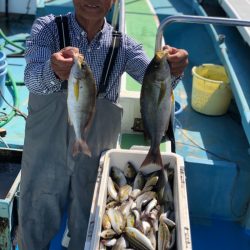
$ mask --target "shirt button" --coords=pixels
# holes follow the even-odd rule
[[[55,85],[55,82],[53,81],[50,82],[52,83],[50,84]]]
[[[91,52],[91,48],[89,48],[88,47],[87,52]]]

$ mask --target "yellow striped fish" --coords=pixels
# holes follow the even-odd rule
[[[86,140],[86,132],[90,127],[94,116],[96,103],[96,84],[91,70],[84,58],[82,54],[74,53],[74,62],[70,74],[68,82],[68,92],[67,103],[69,119],[70,124],[73,125],[74,130],[76,138],[74,143],[72,153],[75,157],[80,151],[87,155],[91,157],[91,151],[88,146]]]
[[[141,92],[140,100],[141,112],[145,134],[149,137],[151,142],[149,151],[146,157],[141,166],[143,168],[151,169],[157,166],[163,168],[163,165],[160,150],[160,144],[165,132],[169,125],[172,107],[171,98],[172,90],[171,81],[171,77],[170,68],[167,60],[168,54],[167,50],[161,50],[157,51],[154,57],[151,61],[146,70],[143,81]]]

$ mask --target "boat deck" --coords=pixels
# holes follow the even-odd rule
[[[249,140],[246,134],[248,130],[244,124],[244,115],[238,102],[237,90],[233,89],[234,97],[226,114],[222,116],[208,116],[195,112],[191,106],[192,80],[192,67],[206,63],[210,63],[228,66],[222,55],[215,37],[207,26],[192,24],[172,24],[163,32],[166,43],[176,47],[186,49],[189,53],[189,64],[185,72],[185,76],[174,91],[176,101],[181,105],[182,110],[176,117],[175,123],[176,149],[177,153],[183,156],[185,160],[187,179],[188,196],[192,235],[193,249],[211,249],[211,245],[205,243],[209,234],[210,239],[215,238],[218,231],[224,230],[216,247],[213,243],[213,249],[236,249],[240,238],[243,240],[242,250],[250,247],[250,239],[245,230],[239,223],[247,214],[246,208],[248,203],[250,192],[239,194],[244,185],[244,190],[249,190],[249,163],[250,157],[248,152],[249,146]],[[133,32],[137,24],[142,30],[144,25],[143,18],[157,15],[160,21],[170,15],[186,14],[191,15],[198,13],[202,15],[198,5],[193,8],[192,4],[184,4],[179,1],[161,1],[157,0],[145,1],[132,1],[126,1],[126,17],[131,17],[127,24],[127,33],[140,41],[140,32]],[[242,40],[236,28],[228,27],[216,27],[217,34],[226,34],[227,55],[237,74],[237,82],[240,78],[240,85],[244,90],[244,94],[247,100],[250,100],[247,96],[249,92],[249,84],[247,87],[247,70],[250,50]],[[126,85],[127,91],[139,91],[140,87],[136,84]],[[148,8],[144,7],[143,14],[141,10],[140,4],[149,4]],[[216,9],[218,14],[225,16],[224,11]],[[153,6],[154,13],[145,12]],[[151,54],[154,50],[154,45],[150,47]],[[213,7],[213,12],[208,15],[215,15]],[[131,30],[128,23],[132,23]],[[148,30],[144,32],[146,36]]]
[[[1,138],[1,146],[5,148],[10,148],[14,150],[17,149],[23,149],[24,137],[25,120],[25,116],[15,115],[4,127],[7,133],[5,137]],[[15,80],[19,80],[23,78],[23,71],[25,66],[25,62],[23,58],[12,58],[7,60],[9,67],[8,65],[9,74],[11,74]],[[28,96],[28,91],[26,87],[21,85],[23,85],[22,79],[18,84],[17,88],[16,97],[19,104],[15,105],[23,114],[27,115],[28,111],[27,112]],[[11,85],[9,85],[4,92],[5,99],[9,101],[6,102],[4,101],[0,109],[2,115],[9,114],[12,112],[12,106],[14,105],[13,92]]]
[[[47,1],[49,2],[45,3],[45,6],[37,9],[37,16],[42,16],[47,15],[52,13],[55,15],[62,15],[67,13],[70,12],[74,11],[74,8],[71,0],[54,0],[52,1]]]
[[[250,191],[243,192],[239,190],[249,190],[250,173],[249,164],[250,157],[249,152],[249,127],[245,126],[244,121],[247,121],[242,110],[242,106],[239,100],[238,89],[233,89],[234,97],[226,114],[222,116],[208,116],[195,112],[191,106],[192,82],[192,67],[207,63],[224,65],[229,73],[228,61],[223,60],[227,55],[230,59],[231,71],[236,72],[238,81],[231,78],[232,86],[239,84],[244,93],[244,97],[249,105],[249,87],[247,74],[250,63],[250,49],[242,39],[236,27],[230,27],[216,26],[216,34],[226,34],[225,44],[220,47],[210,27],[198,24],[183,24],[177,23],[169,25],[164,34],[165,42],[177,48],[185,48],[189,53],[189,63],[183,79],[174,91],[176,100],[180,103],[182,110],[176,117],[176,128],[175,132],[177,153],[184,157],[186,170],[189,208],[190,214],[193,249],[236,249],[240,238],[244,239],[244,245],[241,245],[241,249],[248,249],[250,245],[250,239],[245,230],[239,222],[248,216],[247,208],[250,195]],[[204,15],[196,1],[191,2],[185,1],[166,1],[152,0],[151,2],[160,20],[170,15],[184,14],[189,15]],[[218,231],[223,231],[216,244],[212,246],[206,243],[209,236],[211,241],[215,239]],[[226,16],[221,9],[216,8],[218,14]],[[215,15],[213,7],[209,15]],[[249,109],[244,105],[245,111]],[[237,238],[234,237],[237,232]]]
[[[177,153],[184,157],[186,170],[189,208],[190,213],[193,250],[220,249],[236,250],[240,241],[241,250],[246,250],[250,248],[250,238],[246,229],[250,229],[250,225],[242,222],[250,212],[246,210],[249,201],[250,193],[250,177],[249,168],[250,156],[248,152],[249,142],[244,129],[247,125],[242,124],[241,112],[238,105],[237,96],[233,99],[228,111],[224,116],[213,117],[200,114],[194,111],[191,106],[192,78],[191,67],[207,63],[222,64],[226,66],[227,62],[218,50],[218,44],[208,36],[208,30],[204,25],[186,24],[173,24],[164,31],[165,42],[173,46],[186,49],[189,53],[189,65],[185,72],[185,76],[174,91],[176,101],[181,105],[182,111],[176,116],[175,127],[176,145]],[[131,36],[142,43],[148,55],[152,57],[154,52],[157,23],[156,16],[161,20],[169,15],[180,14],[194,15],[198,11],[190,1],[170,0],[142,0],[138,1],[128,0],[125,2],[126,8],[126,32]],[[226,34],[227,55],[237,74],[237,79],[246,96],[250,92],[248,81],[248,76],[250,61],[250,48],[242,41],[241,36],[236,28],[222,27],[216,27],[218,34]],[[9,70],[18,84],[20,104],[20,109],[27,114],[27,99],[28,93],[26,88],[23,84],[23,71],[25,63],[23,58],[8,58]],[[25,122],[23,117],[17,116],[6,126],[7,136],[3,139],[10,146],[17,149],[22,148],[23,143]],[[142,134],[133,134],[127,133],[122,135],[121,148],[129,148],[134,145],[145,145]],[[126,84],[125,89],[128,94],[139,96],[140,85],[132,80],[129,76],[126,76]],[[11,32],[6,34],[12,39],[16,39],[15,34],[22,32],[21,36],[25,37],[31,26],[22,29],[10,21],[9,25]],[[51,250],[62,250],[60,243],[65,225],[65,219],[62,228],[52,243]],[[62,2],[66,6],[70,1],[57,0],[47,4],[51,8],[48,12],[57,14],[57,8]],[[8,100],[13,102],[11,87],[7,95]],[[6,104],[0,111],[8,113],[10,109]],[[38,15],[47,14],[41,10]],[[60,11],[64,13],[71,9],[66,9]],[[1,147],[5,147],[5,143],[0,142]],[[246,97],[249,106],[250,97]],[[215,239],[217,239],[217,245],[213,245]]]

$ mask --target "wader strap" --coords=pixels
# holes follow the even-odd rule
[[[68,27],[68,20],[67,16],[64,16],[60,15],[55,17],[55,21],[57,25],[59,37],[60,45],[60,49],[63,49],[65,47],[70,46],[69,28]]]
[[[64,47],[70,46],[70,40],[68,24],[68,20],[67,16],[63,15],[64,16],[60,15],[55,17],[55,21],[57,26],[59,36],[60,48],[61,49],[66,48]],[[67,80],[63,81],[61,85],[61,89],[67,89]]]
[[[105,60],[104,66],[101,78],[99,89],[97,96],[100,94],[104,94],[105,93],[109,82],[109,78],[111,73],[116,59],[120,44],[121,38],[121,33],[117,31],[113,31],[112,34],[112,42]]]

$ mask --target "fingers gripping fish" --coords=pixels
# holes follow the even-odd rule
[[[86,133],[91,125],[94,115],[95,111],[96,99],[96,84],[92,72],[90,68],[84,59],[83,55],[76,53],[74,55],[74,62],[70,74],[68,82],[68,94],[67,103],[69,119],[70,124],[73,126],[76,138],[74,143],[72,153],[75,157],[80,151],[89,156],[91,156],[91,152],[87,144],[86,139]]]
[[[146,70],[143,81],[140,98],[141,112],[144,128],[146,134],[150,139],[151,143],[149,151],[146,157],[141,166],[141,167],[152,166],[152,165],[157,166],[163,167],[162,160],[160,152],[160,144],[163,136],[168,127],[170,121],[171,111],[171,95],[172,91],[171,80],[171,75],[169,66],[167,60],[167,50],[162,50],[157,52]]]

